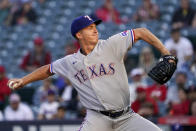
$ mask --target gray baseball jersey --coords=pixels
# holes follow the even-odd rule
[[[50,65],[50,69],[51,73],[54,73],[60,75],[69,79],[78,92],[81,102],[87,109],[102,110],[121,110],[130,105],[130,101],[129,90],[127,74],[125,69],[123,60],[124,56],[129,48],[131,48],[134,41],[134,34],[133,30],[128,30],[110,37],[106,40],[99,40],[92,52],[86,56],[81,53],[80,50],[76,53],[66,56],[65,57],[55,61]]]

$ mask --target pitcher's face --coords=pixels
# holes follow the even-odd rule
[[[88,43],[97,44],[98,40],[98,32],[96,27],[96,23],[95,25],[94,23],[86,27],[79,31],[76,35],[79,40],[86,41]]]

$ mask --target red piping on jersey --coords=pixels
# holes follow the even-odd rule
[[[133,42],[135,42],[135,34],[133,29],[132,28],[133,36]]]

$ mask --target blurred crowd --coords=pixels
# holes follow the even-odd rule
[[[33,9],[32,5],[32,1],[30,0],[1,0],[0,3],[0,24],[5,23],[7,25],[13,26],[19,24],[24,24],[28,22],[31,22],[36,24],[37,17],[37,13],[36,13],[35,9]]]
[[[156,64],[157,58],[151,46],[144,46],[140,52],[136,64],[127,72],[129,81],[131,108],[136,112],[145,117],[170,116],[178,116],[183,115],[196,116],[196,55],[194,43],[193,43],[186,37],[182,36],[181,31],[182,28],[187,27],[196,28],[196,15],[195,10],[192,9],[188,0],[180,0],[180,6],[174,11],[171,23],[172,27],[170,32],[170,38],[163,42],[166,47],[171,53],[173,55],[177,56],[179,60],[178,64],[178,68],[171,80],[166,85],[161,85],[150,79],[147,75],[148,71]],[[45,119],[50,120],[73,119],[79,119],[85,117],[85,108],[80,104],[77,92],[68,80],[61,77],[51,78],[42,81],[42,85],[40,87],[36,87],[36,91],[34,92],[31,105],[22,101],[20,95],[16,92],[9,89],[7,85],[8,77],[7,79],[5,67],[0,66],[0,120],[30,120],[37,119],[41,120]],[[112,0],[105,0],[104,4],[99,8],[95,10],[93,14],[91,14],[92,17],[101,19],[105,22],[112,22],[118,25],[132,21],[143,22],[154,20],[159,20],[161,14],[160,7],[150,0],[143,0],[142,4],[132,17],[127,18],[121,17],[121,16],[117,8],[115,8]],[[15,26],[29,22],[36,24],[37,18],[39,17],[32,5],[32,0],[0,0],[0,25],[3,24],[9,26]],[[21,69],[28,73],[43,65],[50,64],[52,60],[51,52],[46,49],[44,38],[40,37],[36,37],[33,42],[35,47],[28,51],[22,60],[20,66]],[[77,41],[71,41],[65,44],[65,55],[71,54],[75,52],[79,49],[79,45]],[[38,0],[39,4],[44,4],[48,0]],[[126,57],[125,62],[131,60]]]

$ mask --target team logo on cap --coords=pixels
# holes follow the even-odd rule
[[[91,21],[93,20],[87,15],[84,16],[84,17],[90,20]]]

